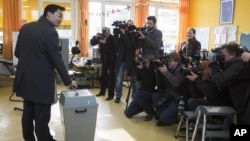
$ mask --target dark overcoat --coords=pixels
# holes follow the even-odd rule
[[[58,34],[51,23],[45,17],[41,17],[37,22],[32,22],[27,24],[22,27],[18,36],[16,47],[14,54],[18,59],[17,71],[15,76],[14,87],[14,92],[16,92],[16,95],[21,97],[25,100],[32,102],[39,103],[50,104],[55,101],[55,75],[56,77],[55,68],[65,85],[70,85],[72,82],[65,65],[64,65],[60,51]]]

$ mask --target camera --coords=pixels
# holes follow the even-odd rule
[[[141,35],[137,32],[140,31],[142,32],[142,34],[147,35],[146,28],[147,27],[136,27],[135,25],[131,25],[129,26],[128,27],[128,31],[131,33],[135,33],[135,37],[137,37],[137,38]]]
[[[224,56],[221,51],[221,49],[222,48],[219,47],[211,49],[211,52],[214,53],[213,60],[215,61],[222,62],[224,60]]]
[[[97,39],[98,41],[104,39],[105,37],[106,29],[107,31],[106,27],[103,27],[102,29],[102,33],[98,33]]]
[[[143,65],[145,65],[146,61],[141,57],[140,57],[136,59],[135,64],[136,66],[140,65],[140,63]]]
[[[98,33],[98,35],[96,39],[99,41],[100,40],[101,40],[105,38],[105,35],[101,33]]]
[[[75,46],[71,48],[71,52],[73,55],[78,54],[81,52],[79,47],[78,46],[78,41],[76,41]]]
[[[126,29],[128,26],[126,22],[124,21],[114,21],[112,24],[112,26],[115,26],[114,30],[113,28],[113,33],[114,35],[118,35],[121,34],[120,28],[121,29]]]

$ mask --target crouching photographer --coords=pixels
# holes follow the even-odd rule
[[[144,121],[149,121],[153,119],[154,111],[154,109],[152,105],[152,95],[156,92],[155,88],[156,84],[156,75],[154,69],[153,62],[153,56],[151,55],[144,55],[142,59],[136,60],[136,72],[135,70],[137,81],[139,81],[141,84],[137,92],[133,93],[132,97],[133,99],[125,111],[125,115],[129,118],[141,112],[145,111],[147,114],[144,119]]]
[[[181,86],[184,81],[185,77],[183,74],[182,69],[180,65],[181,63],[181,59],[178,53],[174,52],[168,54],[167,59],[168,68],[164,65],[158,67],[157,70],[158,70],[157,77],[157,81],[158,90],[161,92],[153,94],[153,102],[156,112],[156,116],[159,120],[156,125],[159,126],[169,125],[176,122],[177,118],[178,106],[178,102],[180,95],[178,88]]]
[[[208,63],[207,63],[203,61],[199,65],[201,75],[199,76],[193,72],[185,77],[192,82],[194,82],[196,89],[201,95],[201,97],[197,98],[193,98],[188,99],[187,106],[188,106],[188,110],[193,111],[195,111],[197,107],[201,105],[210,106],[226,106],[230,105],[229,96],[227,95],[223,95],[223,94],[218,86],[216,86],[214,82],[211,81],[208,71]]]
[[[243,51],[239,46],[237,43],[228,43],[230,44],[225,44],[221,46],[221,51],[224,57],[223,62],[224,67],[221,69],[216,61],[213,61],[209,60],[209,73],[213,82],[217,85],[222,88],[223,95],[224,94],[228,94],[232,102],[232,106],[235,108],[238,113],[238,123],[243,124],[249,124],[250,122],[250,118],[249,111],[244,110],[246,105],[249,105],[249,101],[247,101],[250,89],[250,79],[249,66],[245,66],[248,64],[241,59],[241,55]]]

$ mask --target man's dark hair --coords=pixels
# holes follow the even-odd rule
[[[195,34],[196,34],[196,30],[193,28],[188,29],[190,30]]]
[[[147,20],[152,20],[155,25],[156,22],[157,21],[155,16],[149,16],[148,15]]]
[[[48,12],[50,12],[54,14],[54,12],[55,12],[59,9],[63,11],[65,10],[65,7],[60,6],[55,4],[49,4],[51,5],[47,5],[44,10],[43,17],[46,17]]]
[[[221,46],[221,49],[225,49],[223,48],[227,49],[228,53],[231,55],[235,54],[237,56],[243,53],[244,51],[244,50],[240,48],[239,44],[238,44],[234,42],[230,42],[232,43],[224,44]]]

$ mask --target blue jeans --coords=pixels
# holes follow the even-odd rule
[[[119,71],[116,77],[116,84],[115,86],[116,98],[121,98],[122,94],[123,81],[124,73],[126,69],[126,64],[125,62],[121,62],[119,69]],[[132,93],[136,92],[137,91],[137,87],[136,78],[135,76],[131,76],[131,84],[130,84],[132,87],[132,91],[133,89]]]
[[[178,106],[178,102],[177,102],[173,100],[172,101],[171,100],[167,106],[162,108],[156,107],[155,106],[156,111],[156,115],[159,119],[161,121],[167,124],[171,124],[176,122],[177,118]],[[153,93],[153,103],[157,103],[158,101],[162,100],[163,96],[163,95],[159,93],[155,93],[154,95]]]
[[[133,99],[133,101],[131,101],[124,113],[126,116],[127,117],[129,118],[135,115],[144,111],[139,105],[140,104],[136,103]]]
[[[154,93],[155,92],[152,92],[144,90],[138,90],[137,92],[133,93],[133,99],[147,114],[151,114],[152,116],[154,113],[154,109],[152,105],[153,105],[152,97]]]

